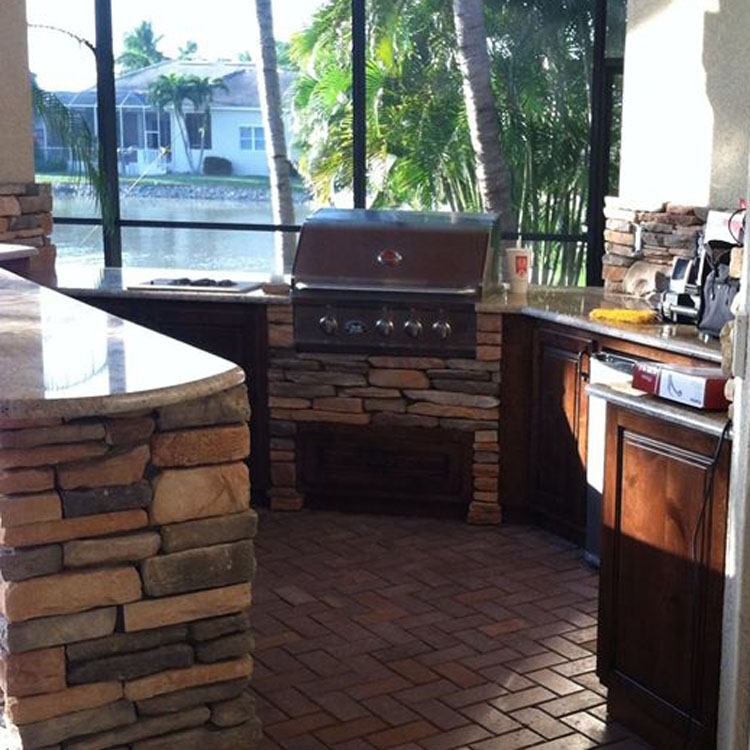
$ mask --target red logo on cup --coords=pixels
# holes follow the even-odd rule
[[[377,257],[377,260],[379,264],[390,267],[396,267],[402,262],[403,256],[398,251],[391,249],[387,249],[380,252]]]
[[[515,270],[516,274],[520,276],[524,276],[528,273],[529,267],[529,260],[528,256],[524,255],[520,255],[515,257]]]

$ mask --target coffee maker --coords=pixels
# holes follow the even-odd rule
[[[743,244],[745,207],[733,212],[709,211],[705,228],[697,239],[695,252],[692,258],[676,258],[673,263],[668,289],[662,294],[659,306],[659,313],[664,320],[676,323],[685,323],[697,325],[701,317],[703,302],[703,287],[710,272],[719,262],[727,262],[729,249]]]
[[[692,258],[676,258],[673,263],[668,289],[662,294],[659,306],[659,313],[664,320],[676,323],[687,323],[696,325],[699,319],[702,302],[702,287],[708,272],[707,254],[709,251],[702,238],[699,238],[695,254]]]

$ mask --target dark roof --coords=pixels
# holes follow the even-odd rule
[[[259,108],[260,104],[255,65],[250,63],[190,61],[169,60],[117,77],[116,82],[116,105],[135,106],[149,106],[148,93],[149,85],[164,74],[193,75],[203,78],[223,80],[226,90],[220,88],[215,91],[212,103],[212,107],[244,107]],[[96,88],[92,88],[79,92],[54,92],[66,105],[91,106],[96,105]],[[280,80],[282,96],[286,98],[296,75],[293,71],[280,70]]]

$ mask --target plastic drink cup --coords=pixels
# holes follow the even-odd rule
[[[528,248],[520,247],[506,249],[506,276],[512,294],[525,294],[528,290],[531,272],[532,256],[532,250]]]

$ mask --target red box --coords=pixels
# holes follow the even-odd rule
[[[727,410],[729,403],[724,394],[727,380],[720,367],[693,367],[666,365],[651,363],[636,363],[633,376],[633,387],[656,396],[704,410]]]

